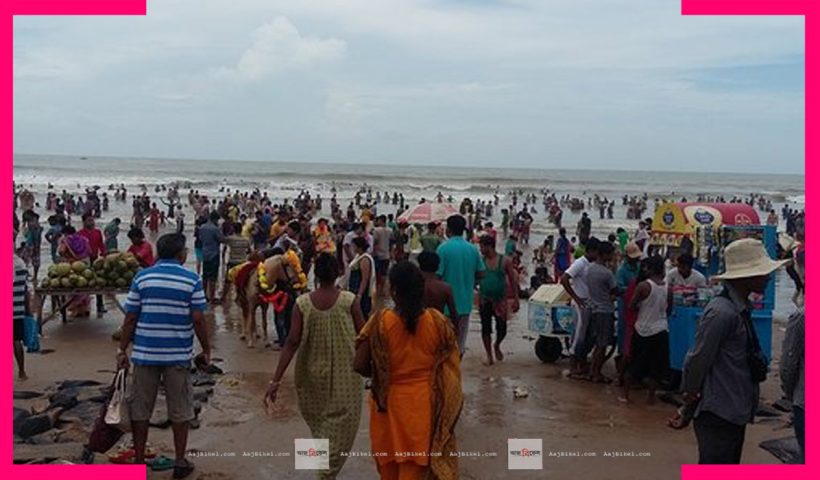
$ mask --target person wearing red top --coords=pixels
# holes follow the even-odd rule
[[[128,252],[133,254],[137,259],[143,268],[153,266],[155,259],[152,246],[145,238],[144,232],[139,228],[133,227],[128,233],[128,237],[132,243],[128,250]]]
[[[91,252],[90,257],[92,262],[98,258],[107,254],[102,232],[95,227],[95,218],[90,214],[86,214],[82,216],[83,228],[78,233],[82,236],[88,239]]]
[[[149,219],[148,224],[150,232],[153,239],[157,234],[159,229],[160,219],[160,212],[157,207],[156,203],[152,203],[151,209],[149,213]]]
[[[82,216],[83,228],[77,233],[88,240],[90,249],[90,262],[93,263],[98,258],[106,255],[107,252],[102,232],[95,227],[95,220],[92,214],[87,213]],[[98,316],[102,316],[106,311],[102,294],[97,296],[97,300],[96,304],[97,308]]]

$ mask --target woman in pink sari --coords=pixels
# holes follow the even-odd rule
[[[71,263],[78,261],[89,262],[91,250],[88,239],[77,233],[75,229],[70,226],[65,226],[62,232],[63,234],[58,247],[58,252],[62,261]],[[67,308],[72,317],[86,317],[90,315],[90,299],[89,295],[73,295]]]

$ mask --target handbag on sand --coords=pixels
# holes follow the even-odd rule
[[[83,458],[83,463],[93,463],[94,453],[104,453],[111,449],[120,439],[125,433],[117,427],[106,424],[106,418],[109,404],[116,386],[117,377],[115,377],[110,386],[106,390],[106,399],[101,406],[97,417],[95,421],[87,443],[85,447]]]
[[[127,370],[119,369],[115,378],[113,392],[106,411],[105,419],[105,423],[119,429],[124,432],[129,432],[131,428],[129,409],[126,399],[126,390]]]

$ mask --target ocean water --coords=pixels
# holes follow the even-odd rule
[[[498,191],[501,208],[510,204],[509,193],[513,189],[536,193],[547,187],[558,195],[569,195],[586,198],[596,194],[616,200],[613,219],[600,220],[597,210],[588,211],[593,223],[593,234],[603,238],[621,227],[633,232],[638,221],[628,219],[619,199],[624,195],[641,195],[646,192],[651,198],[693,198],[698,194],[732,196],[747,196],[752,193],[762,194],[771,199],[777,213],[786,202],[795,208],[803,208],[805,193],[804,175],[768,175],[733,173],[596,171],[585,170],[437,167],[229,161],[24,155],[14,155],[14,181],[32,191],[41,207],[50,183],[56,192],[66,191],[83,196],[86,187],[97,185],[105,192],[111,184],[125,184],[130,195],[141,193],[142,184],[153,198],[164,198],[164,192],[155,193],[154,186],[178,182],[186,211],[186,233],[192,232],[194,215],[184,199],[189,187],[218,199],[221,188],[244,191],[257,188],[267,193],[274,202],[294,198],[302,189],[329,199],[334,186],[343,207],[364,184],[382,193],[402,192],[408,204],[413,205],[421,198],[433,199],[437,194],[452,195],[458,202],[465,197],[488,200]],[[782,320],[791,310],[792,283],[783,272],[778,272],[776,313]],[[116,216],[124,219],[120,244],[128,244],[124,234],[131,215],[130,202],[114,202],[110,191],[111,208],[97,223],[102,226]],[[536,245],[556,230],[546,219],[539,197],[533,222],[531,244]],[[564,210],[564,224],[572,236],[580,214]],[[383,204],[378,206],[378,213],[393,213],[395,206]],[[48,246],[43,244],[42,263],[49,266]],[[499,223],[500,213],[498,207],[490,220]],[[329,201],[320,215],[329,216]],[[43,219],[49,215],[41,208],[36,208]],[[646,216],[654,214],[651,200]],[[173,221],[164,228],[173,229]]]
[[[221,188],[247,190],[258,188],[274,199],[291,198],[303,190],[329,197],[334,186],[340,198],[350,198],[363,184],[373,188],[373,192],[403,192],[408,201],[434,197],[438,192],[458,198],[489,199],[497,191],[502,198],[514,188],[536,193],[546,187],[560,195],[589,196],[596,193],[610,198],[647,193],[652,197],[693,197],[698,194],[721,194],[727,197],[760,193],[769,197],[776,204],[803,204],[805,194],[804,175],[792,175],[695,172],[647,172],[551,169],[485,168],[368,165],[168,159],[51,156],[45,155],[14,155],[14,178],[17,183],[33,186],[33,190],[43,192],[49,182],[56,190],[81,191],[77,186],[100,185],[104,190],[110,184],[123,183],[136,193],[135,187],[145,184],[151,192],[154,185],[180,182],[185,189],[192,188],[206,194],[215,194]]]

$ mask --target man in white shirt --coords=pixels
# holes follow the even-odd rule
[[[571,346],[571,351],[573,355],[573,365],[570,375],[572,377],[580,377],[586,375],[588,370],[587,355],[589,350],[585,344],[586,331],[588,322],[588,309],[589,289],[587,283],[587,275],[590,264],[596,260],[600,241],[596,237],[591,237],[586,242],[584,255],[574,261],[561,277],[560,281],[564,288],[573,300],[576,313],[576,324]]]
[[[704,288],[708,286],[704,275],[693,269],[694,259],[692,255],[685,253],[677,257],[677,267],[672,269],[667,273],[666,280],[667,285],[671,288],[678,286],[696,288]]]

